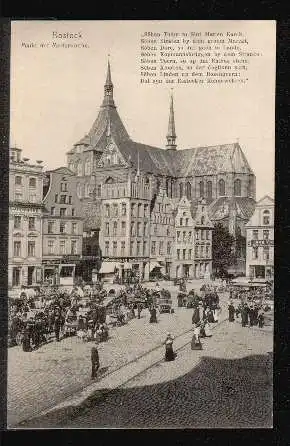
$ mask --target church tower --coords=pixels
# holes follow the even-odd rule
[[[171,93],[170,105],[170,109],[168,127],[168,132],[166,137],[167,141],[166,148],[168,150],[176,150],[177,145],[176,144],[176,137],[175,126],[174,111],[173,100],[173,96]]]

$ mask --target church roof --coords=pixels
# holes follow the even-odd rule
[[[229,216],[231,212],[235,211],[237,216],[243,219],[249,220],[253,213],[255,208],[256,203],[254,199],[245,197],[219,197],[217,200],[213,201],[209,207],[209,215],[211,219],[216,220],[225,218]]]

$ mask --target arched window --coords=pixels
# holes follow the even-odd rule
[[[112,177],[108,177],[105,181],[106,184],[112,184],[114,182]]]
[[[88,158],[85,162],[85,175],[87,176],[91,174],[91,164],[89,159]]]
[[[200,197],[203,197],[204,195],[204,185],[203,181],[200,181],[199,185]]]
[[[80,160],[77,165],[77,176],[82,176],[83,172],[82,166],[82,162]]]
[[[101,185],[98,185],[97,188],[97,196],[100,197],[101,195]]]
[[[82,198],[82,186],[79,182],[77,185],[77,194],[79,198]]]
[[[204,225],[205,219],[203,215],[201,218],[201,224]]]
[[[222,179],[220,179],[218,183],[219,195],[220,196],[224,196],[225,194],[225,181]]]
[[[207,183],[207,196],[210,200],[212,197],[212,183],[213,182],[209,181]]]
[[[238,179],[237,178],[234,182],[234,195],[237,196],[241,196],[241,181]]]
[[[186,195],[189,200],[191,197],[191,186],[190,182],[187,182],[186,185]]]
[[[179,186],[179,193],[181,199],[183,195],[183,183],[180,183]]]
[[[90,195],[90,185],[87,183],[85,186],[85,197],[89,197]]]

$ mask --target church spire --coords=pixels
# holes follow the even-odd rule
[[[174,113],[173,98],[173,94],[171,93],[170,105],[170,109],[168,127],[168,132],[166,137],[167,139],[167,143],[166,148],[169,150],[176,150],[176,139],[175,124]]]
[[[105,85],[104,86],[104,95],[103,106],[111,106],[115,107],[113,96],[113,84],[111,78],[111,72],[110,61],[108,60],[107,72]]]

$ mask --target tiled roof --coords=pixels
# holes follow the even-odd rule
[[[210,204],[209,208],[209,214],[210,218],[214,220],[222,218],[229,216],[232,211],[235,211],[237,216],[243,219],[248,220],[252,215],[254,211],[255,207],[255,200],[250,198],[244,197],[221,197]]]

